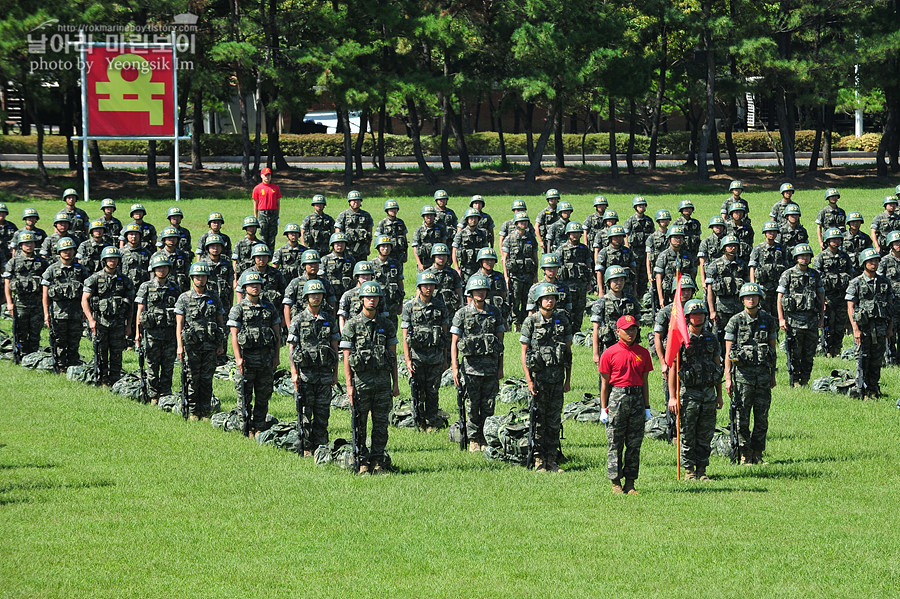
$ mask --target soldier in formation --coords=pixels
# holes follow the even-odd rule
[[[272,256],[271,265],[279,270],[286,281],[290,281],[301,274],[303,270],[301,263],[302,254],[306,248],[300,244],[301,227],[296,223],[287,223],[283,230],[283,235],[287,238],[287,242],[280,247],[276,249]]]
[[[824,241],[828,247],[814,257],[812,267],[821,274],[826,302],[824,318],[823,343],[826,355],[832,357],[840,356],[844,334],[849,327],[844,296],[853,272],[853,267],[849,257],[841,248],[843,238],[839,229],[833,227],[825,232]]]
[[[334,227],[335,231],[344,232],[347,238],[347,251],[356,261],[365,260],[368,256],[373,238],[373,231],[374,223],[371,215],[361,207],[363,199],[360,191],[349,191],[347,198],[349,207],[340,213],[335,220]]]
[[[421,213],[423,223],[414,231],[412,243],[413,254],[417,264],[417,271],[421,272],[431,267],[433,263],[431,252],[435,244],[446,244],[448,240],[448,230],[441,224],[437,222],[437,211],[434,206],[422,206]]]
[[[864,268],[863,273],[853,279],[847,288],[845,298],[854,339],[857,346],[857,389],[860,399],[874,399],[883,396],[880,385],[882,364],[885,352],[885,340],[893,337],[894,296],[891,282],[885,276],[877,273],[881,258],[874,249],[868,249],[861,252],[860,259]]]
[[[376,238],[385,235],[390,238],[392,246],[390,257],[394,260],[402,265],[408,260],[408,230],[404,221],[397,216],[399,209],[399,203],[395,200],[388,200],[384,202],[384,210],[387,216],[378,223],[375,229],[374,234]]]
[[[6,264],[3,274],[5,298],[8,313],[15,318],[18,338],[13,341],[19,343],[24,354],[31,353],[38,350],[41,330],[43,324],[42,311],[42,290],[41,283],[43,274],[47,267],[47,263],[35,250],[36,241],[33,232],[18,232],[18,251]]]
[[[80,361],[79,346],[82,335],[83,312],[81,308],[81,299],[84,282],[90,274],[84,266],[76,261],[74,240],[66,236],[57,242],[59,260],[50,266],[44,271],[41,282],[42,288],[42,301],[44,321],[57,349],[58,368],[64,371],[69,366],[78,365]]]
[[[322,257],[321,272],[333,288],[335,299],[339,298],[348,290],[355,286],[353,278],[353,271],[356,261],[346,251],[346,235],[340,232],[332,234],[330,241],[332,252]]]
[[[122,354],[126,347],[126,340],[132,336],[133,303],[135,294],[133,281],[119,271],[121,255],[118,249],[111,247],[106,247],[101,254],[103,269],[91,275],[85,280],[81,302],[83,311],[94,339],[95,357],[100,378],[99,383],[107,388],[118,381],[122,373]]]
[[[171,261],[166,255],[158,254],[151,258],[150,266],[153,276],[150,280],[141,284],[136,293],[135,298],[136,311],[135,346],[143,348],[147,365],[147,380],[149,400],[151,404],[157,404],[160,397],[172,394],[173,373],[177,347],[175,331],[175,305],[181,294],[181,288],[169,277],[171,270]]]
[[[515,225],[503,239],[501,250],[503,269],[506,274],[509,294],[509,305],[513,323],[518,332],[527,314],[528,296],[528,290],[536,282],[538,265],[537,252],[537,242],[527,214],[523,212],[517,212],[513,220]]]
[[[301,225],[302,234],[300,243],[308,249],[314,249],[322,255],[328,253],[330,236],[335,229],[335,219],[324,212],[327,202],[324,195],[317,194],[312,197],[311,204],[313,208],[313,213],[305,217]]]
[[[223,254],[229,258],[232,254],[232,243],[230,238],[222,229],[224,222],[224,218],[222,214],[218,212],[211,212],[208,216],[207,222],[209,229],[199,238],[195,254],[200,259],[204,258],[206,254],[207,242],[208,237],[212,235],[218,235],[223,248]]]
[[[771,314],[776,315],[776,289],[782,273],[789,267],[792,262],[789,258],[790,254],[777,240],[779,230],[776,221],[767,221],[763,226],[764,241],[757,245],[751,253],[749,264],[750,281],[758,283],[763,291],[763,297],[762,308]]]
[[[832,228],[837,228],[844,232],[846,227],[846,222],[847,216],[844,210],[837,205],[840,195],[837,189],[829,188],[825,193],[826,206],[820,210],[815,220],[817,237],[820,249],[825,249],[825,244],[823,236],[825,230]]]
[[[793,386],[800,386],[808,384],[818,341],[818,330],[824,326],[825,292],[819,271],[809,267],[813,256],[812,247],[808,244],[798,244],[793,250],[793,255],[796,265],[788,269],[780,276],[777,289],[777,315],[780,329],[786,334],[786,340],[789,382]]]

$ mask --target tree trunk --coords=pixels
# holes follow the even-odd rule
[[[615,99],[611,94],[608,101],[609,113],[609,146],[610,164],[611,170],[610,175],[613,180],[617,180],[619,176],[616,141],[616,126]]]
[[[262,73],[260,69],[257,69],[257,74],[255,96],[254,100],[255,110],[255,125],[254,148],[254,160],[253,177],[255,178],[261,169],[261,134],[262,122],[263,104],[261,95],[262,93]]]
[[[431,185],[435,185],[438,179],[426,161],[423,153],[421,144],[420,125],[417,108],[415,101],[411,96],[407,96],[406,101],[406,105],[408,114],[407,119],[407,125],[411,134],[413,143],[413,148],[417,163],[426,181]]]
[[[358,133],[354,150],[354,154],[357,174],[357,177],[362,178],[364,174],[363,172],[362,155],[362,149],[365,138],[366,130],[370,112],[369,108],[365,108],[360,118],[360,130]]]
[[[49,185],[50,181],[44,162],[43,152],[44,140],[44,130],[42,121],[39,111],[34,107],[34,103],[23,97],[24,102],[26,105],[26,110],[31,120],[34,124],[37,134],[37,152],[36,157],[41,181],[44,186]]]
[[[349,112],[346,108],[340,107],[337,112],[341,127],[343,131],[344,159],[344,177],[343,181],[344,185],[348,187],[353,184],[353,163],[352,140],[352,136],[350,128]]]
[[[505,171],[508,167],[508,161],[506,151],[501,109],[503,101],[503,96],[501,95],[496,106],[491,101],[492,120],[496,125],[496,131],[498,134],[498,142],[501,160],[500,169]]]
[[[204,134],[203,127],[202,89],[199,86],[195,86],[193,97],[192,124],[191,147],[191,169],[198,170],[203,168],[202,161],[202,157],[201,136]]]
[[[814,141],[808,166],[808,172],[816,172],[818,168],[818,161],[821,147],[822,133],[824,126],[824,117],[823,113],[824,107],[820,107],[815,110],[816,116],[816,125]]]
[[[789,92],[782,88],[777,91],[775,103],[777,116],[779,122],[779,129],[782,146],[782,152],[784,159],[784,173],[787,178],[792,180],[796,178],[796,157],[794,143],[795,139],[794,110],[793,100],[789,96]]]
[[[239,103],[239,114],[241,130],[242,148],[241,177],[242,183],[249,186],[252,182],[250,171],[250,157],[251,147],[250,140],[246,98],[243,87],[240,82],[240,77],[236,77]]]
[[[77,90],[73,87],[69,86],[64,93],[64,102],[61,129],[66,139],[66,147],[69,169],[73,170],[77,169],[78,165],[76,161],[76,156],[74,144],[72,138],[73,124],[75,107],[74,96]]]
[[[386,122],[387,118],[386,113],[386,108],[385,104],[382,104],[379,109],[378,116],[378,135],[376,149],[378,160],[378,165],[377,167],[380,172],[386,172],[385,151],[384,138]]]
[[[836,105],[832,104],[827,104],[825,108],[825,119],[823,134],[823,168],[833,168],[832,157],[832,146],[831,139],[833,128]]]
[[[634,175],[635,173],[633,158],[636,130],[636,101],[632,98],[630,100],[629,115],[629,138],[626,153],[626,159],[627,171],[629,175]]]
[[[531,184],[536,183],[536,177],[541,168],[541,161],[545,147],[553,128],[557,109],[555,104],[551,102],[544,126],[537,142],[536,146],[531,154],[530,162],[525,175],[525,182]]]
[[[660,55],[659,76],[657,80],[657,88],[652,111],[652,117],[648,163],[649,170],[656,170],[658,143],[658,138],[660,126],[662,109],[666,85],[667,67],[667,26],[664,19],[661,24],[660,39]]]
[[[156,157],[157,158],[157,140],[148,140],[147,157],[147,183],[148,187],[157,187],[158,185]]]
[[[471,171],[471,163],[463,129],[461,114],[457,115],[454,111],[449,96],[444,96],[444,111],[447,117],[447,121],[454,136],[456,148],[460,163],[460,169],[463,171]]]
[[[103,164],[97,140],[89,140],[88,145],[89,157],[91,164],[90,168],[98,172],[102,172],[106,170]]]
[[[563,138],[563,126],[562,122],[563,120],[562,109],[556,111],[556,116],[554,122],[554,142],[555,166],[559,168],[564,168],[565,166]]]
[[[706,105],[705,109],[706,117],[702,132],[698,149],[697,172],[699,181],[709,181],[709,173],[707,160],[711,134],[714,134],[715,126],[715,60],[712,45],[711,32],[709,28],[710,12],[709,1],[703,3],[703,11],[705,24],[703,31],[704,49],[706,56]]]
[[[452,165],[449,154],[449,139],[450,129],[447,117],[446,111],[442,111],[440,122],[440,129],[441,133],[440,138],[440,153],[442,164],[442,168],[445,174],[452,174]],[[442,106],[445,100],[443,95],[440,95],[439,100]]]
[[[713,121],[713,130],[710,141],[710,151],[713,157],[714,169],[717,174],[722,174],[724,170],[722,162],[718,135],[718,131],[715,125],[715,121]]]
[[[526,140],[526,146],[529,163],[533,163],[534,147],[533,133],[532,126],[535,106],[534,103],[528,102],[526,108],[525,126]],[[540,171],[540,160],[538,163],[538,168]]]

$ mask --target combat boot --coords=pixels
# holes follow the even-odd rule
[[[631,495],[638,495],[639,493],[635,488],[635,480],[626,478],[623,488],[624,493]]]
[[[613,479],[612,482],[613,494],[623,494],[624,492],[621,481],[621,479]]]
[[[387,470],[384,465],[381,461],[377,461],[372,470],[373,474],[383,474],[387,473]]]
[[[556,462],[548,459],[545,465],[545,469],[549,472],[555,473],[559,473],[563,472],[563,471]]]
[[[536,457],[534,460],[534,472],[546,472],[547,470],[544,461],[541,457]]]
[[[761,465],[768,465],[769,463],[763,459],[762,455],[762,451],[756,450],[753,454],[753,463]]]
[[[701,481],[708,481],[713,480],[706,473],[706,466],[696,466],[696,474],[697,478]]]
[[[696,480],[697,477],[695,473],[695,468],[692,466],[687,466],[685,469],[685,474],[684,479],[687,480]]]
[[[469,452],[473,453],[481,451],[481,447],[479,443],[473,440],[469,442]]]
[[[368,474],[370,471],[368,463],[361,463],[359,467],[359,474]]]
[[[157,404],[158,406],[158,398],[152,398],[150,401],[150,405],[156,406]]]
[[[752,451],[748,449],[742,448],[741,449],[740,465],[746,465],[753,464],[753,460]]]
[[[190,421],[199,421],[199,417],[194,413],[190,413],[188,419]]]

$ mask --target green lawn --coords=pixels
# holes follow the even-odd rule
[[[898,490],[900,413],[893,405],[900,390],[900,370],[885,369],[881,387],[894,398],[871,403],[787,388],[783,360],[772,405],[767,466],[737,467],[715,456],[709,470],[717,480],[704,484],[675,482],[675,448],[660,441],[645,440],[638,497],[613,497],[605,477],[606,437],[601,425],[566,424],[563,447],[570,460],[563,475],[538,474],[457,451],[443,432],[432,435],[391,428],[388,446],[398,472],[385,477],[360,477],[216,430],[50,374],[26,371],[0,361],[0,532],[0,597],[236,597],[464,597],[538,596],[593,597],[892,597],[900,591]],[[207,212],[224,211],[232,238],[249,201],[183,201],[187,224],[198,237]],[[573,389],[566,401],[596,390],[596,373],[587,348],[576,347]],[[869,223],[887,190],[845,190],[844,209],[861,208]],[[754,224],[761,223],[778,192],[748,193]],[[822,190],[797,193],[808,227],[822,203]],[[723,194],[692,196],[704,221],[717,210]],[[300,220],[309,207],[307,199],[284,201],[283,221]],[[293,400],[275,395],[269,410],[281,420],[293,418]],[[521,375],[514,335],[508,336],[506,376]],[[333,411],[331,436],[349,436],[348,413]],[[402,214],[412,227],[423,198],[401,198]],[[508,213],[510,197],[486,199],[498,225]],[[215,390],[226,410],[234,406],[235,390],[217,379]],[[850,364],[836,359],[817,358],[813,377]],[[167,202],[147,202],[151,222],[160,226]],[[442,390],[441,407],[455,415],[455,388]],[[650,208],[674,207],[679,197],[648,197]],[[653,408],[663,408],[659,376],[651,376]],[[623,218],[630,212],[630,197],[610,196]],[[575,197],[576,218],[587,213],[591,197]],[[333,215],[345,202],[329,197]],[[45,223],[54,208],[39,204]],[[125,368],[136,368],[135,355],[129,351]],[[380,199],[365,206],[380,216]],[[534,215],[541,198],[527,198]],[[457,199],[450,205],[459,211],[465,203]]]

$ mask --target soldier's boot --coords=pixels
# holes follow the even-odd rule
[[[638,495],[639,493],[635,487],[635,480],[633,479],[626,478],[623,488],[624,493],[631,495]]]
[[[555,461],[548,459],[545,465],[545,469],[549,472],[555,473],[559,473],[564,472]]]
[[[762,451],[756,449],[753,453],[753,464],[766,465],[769,463],[763,459],[762,455]]]
[[[377,461],[372,469],[373,474],[386,474],[387,470],[382,461]]]
[[[536,457],[534,460],[534,472],[546,472],[547,468],[544,461],[542,457]]]
[[[753,455],[751,450],[747,448],[741,448],[741,452],[740,463],[742,465],[746,465],[753,464]]]
[[[684,479],[689,481],[692,480],[696,480],[697,476],[695,472],[695,468],[692,466],[687,466],[685,469],[685,475]]]
[[[191,421],[198,421],[200,420],[196,413],[190,413],[189,416],[188,420]]]
[[[469,443],[469,452],[473,453],[481,451],[481,447],[479,443],[477,441],[471,440]]]
[[[361,462],[359,468],[359,474],[369,474],[370,470],[369,466],[367,462]]]
[[[150,401],[150,405],[156,406],[157,404],[158,406],[158,398],[152,398]]]
[[[613,479],[612,484],[613,494],[623,494],[624,492],[621,481],[621,479]]]

